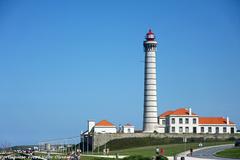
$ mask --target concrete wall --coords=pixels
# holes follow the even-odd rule
[[[172,134],[166,133],[161,134],[145,133],[117,133],[115,134],[94,134],[93,139],[93,149],[96,149],[99,145],[99,147],[103,145],[111,140],[117,139],[128,138],[141,138],[146,137],[165,138],[184,138],[182,137],[191,138],[201,138],[208,139],[212,138],[212,139],[216,138],[219,139],[227,139],[231,137],[240,138],[240,134],[176,134],[170,133]]]

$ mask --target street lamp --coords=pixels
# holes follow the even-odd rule
[[[84,140],[85,136],[84,138],[84,132],[82,130],[81,133],[82,141],[81,139],[82,143],[82,152],[84,155]]]

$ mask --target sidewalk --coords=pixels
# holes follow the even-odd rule
[[[190,151],[184,151],[186,152],[179,153],[177,156],[177,160],[179,160],[182,158],[180,157],[185,157],[185,160],[214,160],[216,159],[211,159],[207,158],[209,159],[203,158],[199,158],[187,156],[190,154]],[[233,144],[225,144],[223,145],[211,146],[199,148],[198,149],[194,149],[194,150],[193,152],[202,150],[216,147],[229,145],[230,146]],[[173,155],[172,157],[166,157],[170,160],[174,160],[174,159]]]

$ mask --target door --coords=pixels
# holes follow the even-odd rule
[[[234,128],[232,126],[231,128],[231,134],[235,133],[234,132]]]
[[[193,127],[193,133],[197,133],[197,128],[195,127]]]

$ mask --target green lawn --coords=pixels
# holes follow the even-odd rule
[[[103,158],[95,157],[85,156],[81,156],[81,160],[115,160],[111,158]]]
[[[167,156],[172,156],[185,151],[190,149],[191,148],[198,148],[198,143],[187,143],[185,147],[185,144],[174,144],[158,145],[154,146],[138,147],[126,149],[119,150],[113,151],[109,154],[113,154],[117,153],[121,155],[140,155],[144,156],[151,157],[155,155],[155,151],[156,147],[159,147],[164,149],[164,155]],[[234,143],[232,142],[209,142],[202,144],[205,146],[209,146],[225,144]],[[185,149],[186,147],[186,150]]]
[[[188,150],[191,148],[198,148],[198,144],[200,143],[188,143],[187,142],[186,147],[185,144],[181,143],[182,144],[169,144],[159,145],[140,147],[136,147],[112,151],[110,147],[110,155],[114,155],[117,153],[120,155],[140,155],[146,157],[150,157],[155,156],[155,151],[156,147],[159,147],[164,149],[165,156],[172,156],[185,151],[185,148]],[[202,144],[205,146],[209,146],[225,144],[233,144],[233,142],[231,141],[226,141],[224,142],[206,142]],[[81,160],[112,160],[108,158],[100,158],[85,156],[81,156]],[[97,154],[97,152],[93,152],[93,154]]]
[[[167,144],[165,145],[146,146],[144,147],[137,147],[126,149],[124,149],[113,151],[110,152],[111,155],[118,153],[120,155],[140,155],[146,157],[150,157],[155,156],[155,151],[156,147],[159,147],[164,149],[165,156],[172,156],[185,151],[185,144]],[[206,146],[209,146],[225,144],[229,144],[233,143],[232,141],[228,141],[226,142],[207,142],[202,145]],[[186,150],[188,150],[191,148],[198,148],[198,143],[187,143],[186,146]],[[103,158],[100,158],[83,156],[82,155],[81,160],[100,160]],[[96,152],[93,153],[96,154]],[[108,160],[105,158],[104,158],[104,159]]]
[[[229,158],[233,158],[240,159],[240,148],[230,148],[232,149],[227,149],[223,151],[219,152],[215,154],[217,157]]]

